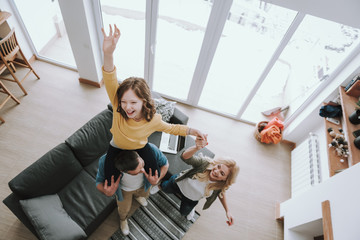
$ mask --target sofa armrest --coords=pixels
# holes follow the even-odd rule
[[[27,216],[26,215],[21,206],[19,201],[22,200],[14,193],[12,193],[4,199],[3,202],[14,214],[38,239],[39,237],[34,227]]]
[[[173,116],[170,119],[170,123],[176,124],[180,124],[187,125],[189,117],[182,112],[177,108],[175,107]]]

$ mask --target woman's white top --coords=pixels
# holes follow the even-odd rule
[[[186,178],[176,183],[179,185],[179,188],[183,195],[191,200],[195,201],[199,201],[201,199],[205,196],[205,190],[208,183],[209,185],[210,181],[200,181],[196,179]],[[209,194],[210,196],[212,193],[212,189]]]

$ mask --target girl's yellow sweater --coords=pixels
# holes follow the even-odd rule
[[[106,90],[111,103],[113,106],[113,120],[112,125],[111,132],[113,136],[113,140],[117,147],[122,149],[133,150],[143,148],[148,141],[148,137],[154,132],[157,131],[164,132],[176,135],[186,136],[186,134],[189,126],[177,124],[170,124],[163,121],[161,115],[156,113],[151,121],[149,122],[144,119],[138,122],[132,119],[127,120],[122,117],[120,113],[116,111],[118,104],[118,99],[116,94],[119,84],[117,80],[116,68],[111,72],[107,72],[103,70],[103,78]]]

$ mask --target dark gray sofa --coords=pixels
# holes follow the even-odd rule
[[[9,182],[9,186],[12,192],[3,202],[33,234],[39,238],[39,234],[28,217],[23,210],[19,200],[28,199],[33,199],[41,196],[57,194],[62,202],[63,207],[72,220],[80,226],[89,237],[113,210],[117,206],[114,197],[107,197],[99,192],[95,186],[95,179],[97,171],[99,157],[106,153],[111,137],[110,129],[112,122],[112,117],[111,104],[108,107],[93,118],[62,143],[52,149],[39,159],[20,173]],[[190,167],[181,161],[177,161],[179,155],[166,154],[169,160],[170,167],[167,177],[182,170]],[[179,109],[175,108],[174,114],[169,121],[172,123],[183,124],[187,124],[188,117],[182,113]],[[161,133],[157,132],[150,136],[149,141],[159,146]],[[210,151],[205,150],[207,155],[214,156]],[[190,139],[186,144],[193,144]]]

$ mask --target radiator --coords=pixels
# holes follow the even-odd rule
[[[315,185],[321,183],[320,159],[318,138],[316,134],[310,133],[308,139],[307,139],[296,147],[291,153],[291,189],[292,197],[296,196],[306,191]]]

